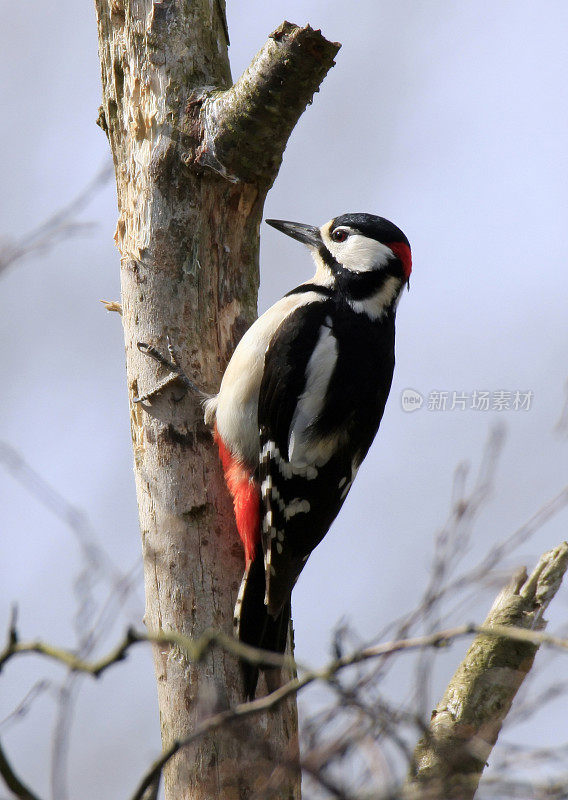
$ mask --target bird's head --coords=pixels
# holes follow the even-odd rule
[[[388,298],[397,299],[403,285],[409,281],[412,268],[411,250],[407,237],[396,225],[382,217],[365,213],[348,213],[334,218],[319,228],[299,223],[277,220],[265,220],[273,227],[305,244],[311,249],[318,268],[316,276],[323,283],[332,283],[342,288],[345,293],[358,300],[370,299],[382,291],[385,301],[384,306],[390,305]]]

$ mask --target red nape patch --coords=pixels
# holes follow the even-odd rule
[[[230,453],[219,435],[215,425],[214,434],[214,439],[217,444],[226,482],[232,496],[238,532],[243,542],[247,565],[253,559],[257,544],[260,540],[260,493],[258,483],[254,479],[250,471],[237,459]]]
[[[392,251],[400,260],[402,264],[405,277],[408,281],[412,270],[412,259],[410,247],[406,243],[400,242],[389,242],[388,246]]]

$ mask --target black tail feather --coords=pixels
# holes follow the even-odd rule
[[[244,575],[235,612],[235,621],[236,633],[240,641],[255,647],[282,654],[285,652],[291,614],[291,603],[289,598],[276,616],[270,615],[264,602],[266,590],[264,561],[262,550],[259,544],[254,558]],[[241,663],[245,696],[247,700],[254,700],[260,669],[275,670],[272,666],[253,665],[243,659]],[[274,678],[272,674],[271,684]]]

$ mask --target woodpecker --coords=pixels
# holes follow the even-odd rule
[[[242,642],[281,654],[285,649],[291,611],[291,592],[309,556],[327,532],[343,504],[378,429],[391,386],[394,367],[395,314],[404,285],[408,284],[412,265],[409,241],[399,227],[381,217],[365,213],[349,213],[336,217],[319,228],[289,221],[267,220],[269,225],[309,247],[316,266],[315,277],[291,290],[253,324],[240,341],[224,373],[218,394],[205,403],[205,419],[213,428],[227,484],[233,499],[237,528],[244,546],[246,566],[235,609],[235,633]],[[250,700],[255,695],[259,669],[243,663],[245,694]]]

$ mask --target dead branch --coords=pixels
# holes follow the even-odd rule
[[[290,657],[252,647],[220,631],[209,629],[195,640],[173,631],[153,633],[128,628],[122,640],[104,657],[91,661],[84,659],[74,651],[52,645],[40,640],[21,642],[14,626],[10,626],[7,643],[0,653],[0,672],[14,656],[26,654],[39,655],[65,666],[72,672],[80,672],[98,678],[112,666],[124,660],[132,646],[143,642],[161,645],[169,645],[183,652],[190,661],[197,663],[204,659],[210,649],[216,646],[240,659],[256,665],[265,664],[302,672],[302,676],[289,681],[271,694],[252,703],[239,704],[236,708],[270,709],[291,694],[316,681],[328,682],[338,673],[350,667],[388,655],[425,649],[447,647],[455,640],[476,634],[491,639],[503,639],[537,648],[544,645],[561,650],[568,650],[568,639],[557,637],[522,627],[491,622],[489,616],[483,625],[469,623],[438,631],[431,634],[387,642],[356,650],[349,654],[333,660],[321,668],[310,669]]]
[[[539,646],[535,633],[546,625],[543,614],[559,588],[568,564],[568,544],[563,544],[544,554],[530,577],[524,570],[515,577],[496,599],[483,626],[483,631],[475,639],[450,682],[442,699],[433,713],[429,730],[416,747],[412,769],[406,787],[406,798],[437,798],[466,800],[473,798],[484,768],[515,696],[530,669]],[[514,639],[507,636],[511,625],[516,630]]]
[[[195,162],[202,166],[207,166],[232,181],[272,183],[278,171],[287,141],[299,117],[333,64],[340,45],[326,40],[320,33],[309,26],[300,27],[284,21],[272,34],[238,81],[228,91],[199,93],[189,102],[190,130],[196,123],[200,129],[200,145],[195,152]]]

